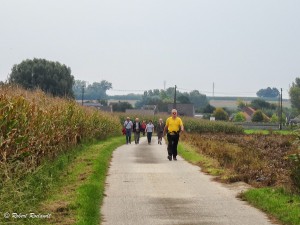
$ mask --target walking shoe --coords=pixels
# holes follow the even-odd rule
[[[177,158],[175,157],[173,157],[173,160],[177,161]]]
[[[166,157],[170,160],[168,161],[172,161],[172,157],[170,156]]]

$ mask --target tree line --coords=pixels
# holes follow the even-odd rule
[[[96,82],[89,84],[85,81],[75,80],[70,67],[67,66],[58,62],[49,61],[45,59],[40,59],[34,58],[33,60],[27,59],[18,64],[13,65],[7,81],[5,83],[20,85],[25,88],[33,90],[38,88],[49,94],[54,96],[71,98],[76,99],[82,99],[83,96],[85,100],[107,100],[109,96],[105,93],[112,88],[112,84],[107,81]],[[155,90],[145,90],[144,94],[140,95],[131,94],[126,96],[121,96],[125,99],[131,99],[138,100],[135,107],[139,108],[143,105],[157,105],[160,110],[164,111],[167,103],[173,102],[175,89],[171,87],[165,90],[153,89]],[[202,94],[197,90],[194,90],[190,92],[176,92],[177,100],[178,103],[192,103],[195,105],[195,109],[200,112],[210,112],[215,109],[210,105],[206,95]],[[300,113],[300,78],[296,78],[289,90],[289,94],[291,101],[292,107]],[[279,97],[279,92],[277,88],[268,87],[265,89],[261,89],[256,93],[258,97]]]

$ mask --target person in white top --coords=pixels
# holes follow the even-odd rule
[[[131,144],[131,134],[133,126],[133,124],[131,120],[130,121],[130,117],[127,117],[125,123],[124,121],[124,125],[123,125],[126,130],[126,144],[130,144],[129,143]]]
[[[154,130],[154,126],[151,119],[150,121],[149,119],[149,123],[146,125],[146,129],[148,144],[152,144],[151,143],[152,134]]]

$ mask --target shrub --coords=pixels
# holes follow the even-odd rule
[[[229,117],[228,114],[224,109],[220,108],[215,108],[217,109],[213,112],[213,116],[214,116],[216,120],[220,120],[227,121]]]
[[[234,122],[242,122],[246,121],[246,118],[244,114],[242,113],[244,112],[238,112],[234,117]]]
[[[263,122],[264,119],[263,114],[261,110],[257,110],[256,113],[255,111],[252,117],[252,122]]]

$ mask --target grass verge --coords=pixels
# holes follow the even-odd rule
[[[9,218],[0,217],[0,224],[4,223],[19,224],[100,224],[100,206],[103,199],[105,179],[112,153],[116,148],[124,143],[124,137],[118,137],[99,142],[87,143],[67,153],[60,156],[53,162],[46,163],[36,172],[23,178],[23,180],[16,182],[10,181],[3,186],[0,191],[2,204],[0,211],[2,215],[9,212]],[[13,212],[17,218],[13,218]],[[41,219],[42,215],[46,218]]]
[[[200,166],[202,171],[216,176],[218,175],[222,175],[224,172],[225,171],[221,169],[217,160],[213,159],[198,153],[192,146],[185,142],[180,142],[178,145],[178,153],[186,160],[192,163],[193,164]]]
[[[258,188],[250,189],[246,191],[241,193],[239,197],[259,209],[260,209],[268,214],[270,218],[276,221],[280,221],[282,224],[289,225],[296,225],[300,224],[300,196],[286,191],[282,188],[275,188],[266,187],[262,188]],[[196,151],[194,147],[185,142],[181,142],[178,146],[178,152],[183,158],[192,163],[200,166],[202,171],[206,172],[211,175],[215,175],[219,177],[226,176],[236,176],[233,174],[228,174],[231,172],[228,170],[223,170],[215,159],[203,155]]]
[[[252,129],[251,129],[244,130],[244,133],[247,134],[266,134],[264,135],[273,134],[271,133],[276,134],[289,135],[293,135],[294,133],[294,131],[292,130],[258,130]]]
[[[286,225],[296,225],[300,224],[300,196],[288,193],[284,189],[280,188],[259,188],[257,189],[251,189],[241,194],[241,198],[247,201],[256,207],[264,211],[281,222]]]

